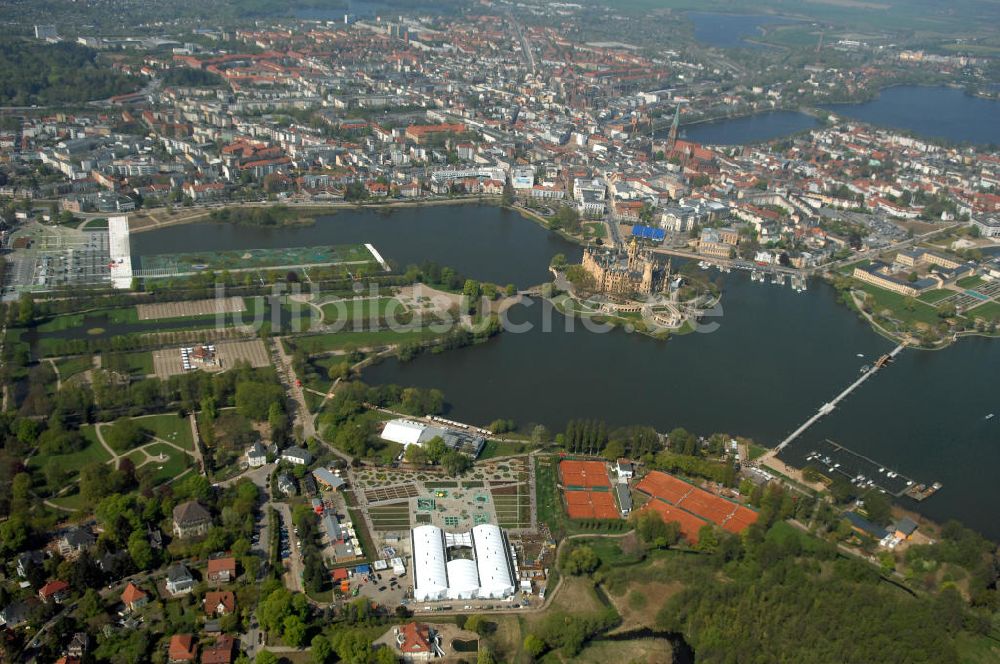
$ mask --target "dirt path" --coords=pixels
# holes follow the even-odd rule
[[[62,386],[61,378],[61,374],[57,365],[54,359],[47,359],[54,372],[57,378],[56,392],[60,391]]]
[[[199,431],[197,425],[196,418],[194,413],[190,413],[189,418],[192,434],[194,451],[193,455],[200,469],[201,474],[207,477],[207,469],[206,469],[201,448],[201,440]]]
[[[96,423],[94,428],[99,442],[111,456],[111,458],[108,463],[114,463],[115,470],[119,468],[120,457],[110,446],[105,440],[103,436],[102,429],[103,423]]]

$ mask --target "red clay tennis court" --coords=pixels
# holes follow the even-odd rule
[[[595,487],[610,487],[610,482],[607,472],[605,463],[597,461],[586,461],[564,460],[558,465],[563,486],[568,487],[588,488]]]
[[[672,506],[665,502],[654,498],[648,503],[644,509],[652,509],[660,513],[665,523],[676,522],[679,524],[682,536],[692,545],[697,544],[698,540],[698,532],[707,522],[681,509]]]
[[[652,471],[638,484],[637,489],[653,497],[651,504],[664,500],[674,506],[676,512],[682,512],[719,525],[729,532],[739,533],[757,520],[756,512],[689,484],[671,475],[658,471]]]
[[[721,526],[726,530],[733,533],[737,533],[741,532],[757,521],[758,514],[752,510],[739,506],[733,514]]]
[[[678,504],[684,496],[688,494],[695,487],[663,472],[653,471],[640,481],[636,488],[640,491],[652,496],[664,499],[673,504]]]
[[[570,518],[577,519],[620,519],[620,514],[611,492],[585,491],[564,491],[567,505],[567,512]]]

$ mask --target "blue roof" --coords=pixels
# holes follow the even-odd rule
[[[662,241],[665,237],[665,230],[649,227],[641,224],[637,224],[632,227],[632,236],[655,241]]]
[[[848,511],[842,515],[855,527],[867,533],[872,536],[880,539],[887,534],[887,530],[869,521],[855,512]]]
[[[371,570],[370,566],[366,564],[362,565],[358,565],[355,569],[356,573],[363,574],[370,574]]]

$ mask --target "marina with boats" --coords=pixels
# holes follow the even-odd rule
[[[811,451],[805,458],[807,465],[830,477],[838,474],[860,489],[875,489],[899,497],[905,495],[917,501],[924,501],[942,488],[941,482],[923,483],[911,478],[890,466],[853,451],[826,438],[820,445],[820,449]]]

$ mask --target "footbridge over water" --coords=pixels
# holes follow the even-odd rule
[[[870,369],[864,373],[831,401],[822,405],[817,412],[793,432],[770,452],[771,457],[779,453],[820,419],[833,411],[840,402],[867,380],[881,370],[905,348],[906,344],[901,344],[884,356]]]

